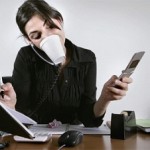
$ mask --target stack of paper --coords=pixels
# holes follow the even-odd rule
[[[150,119],[137,119],[136,122],[138,128],[145,132],[146,132],[150,133]]]

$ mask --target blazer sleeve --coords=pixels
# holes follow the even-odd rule
[[[95,54],[91,52],[91,56],[93,61],[88,63],[87,63],[85,76],[84,87],[84,94],[82,95],[82,99],[81,106],[79,112],[79,117],[83,124],[87,127],[97,127],[101,125],[102,124],[104,115],[101,116],[96,118],[94,114],[93,108],[96,101],[96,89],[97,91],[96,83],[96,79],[97,67]]]
[[[27,115],[29,114],[30,108],[29,106],[31,97],[29,97],[30,93],[31,91],[32,93],[31,84],[31,79],[29,63],[30,63],[29,61],[27,51],[29,50],[23,49],[25,50],[21,49],[18,53],[14,64],[14,68],[12,78],[12,83],[17,96],[17,100],[16,109],[21,112]]]

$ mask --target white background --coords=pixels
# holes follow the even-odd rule
[[[119,113],[123,110],[134,110],[136,114],[136,118],[150,118],[150,69],[149,65],[150,53],[150,0],[45,0],[50,4],[60,11],[64,18],[64,26],[67,38],[77,45],[83,47],[90,49],[96,54],[97,60],[97,99],[99,96],[104,83],[114,74],[119,75],[126,66],[128,62],[132,56],[134,52],[142,51],[146,51],[145,55],[132,76],[134,82],[129,86],[129,90],[126,96],[122,100],[118,101],[111,102],[108,108],[106,113],[105,120],[111,120],[111,113]],[[25,0],[1,0],[0,5],[0,72],[2,76],[12,75],[13,65],[16,55],[20,48],[26,44],[23,38],[19,37],[21,35],[16,24],[15,20],[15,16],[18,8]]]

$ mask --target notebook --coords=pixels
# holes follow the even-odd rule
[[[12,133],[10,134],[14,135],[14,139],[17,141],[21,141],[21,140],[25,142],[45,142],[49,140],[52,136],[50,130],[49,132],[48,127],[46,128],[45,126],[45,130],[39,126],[40,127],[34,126],[37,125],[37,122],[36,122],[30,118],[21,113],[10,108],[6,106],[0,102],[0,130],[5,132],[8,133]]]

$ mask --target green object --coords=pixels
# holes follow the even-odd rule
[[[137,126],[140,126],[146,128],[150,128],[150,119],[137,119],[136,122]]]

